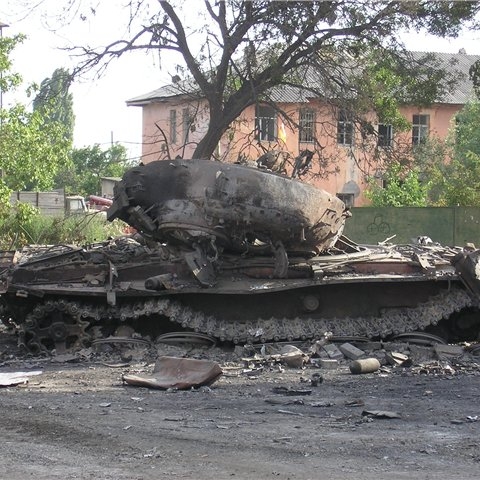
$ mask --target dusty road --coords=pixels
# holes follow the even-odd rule
[[[8,357],[0,368],[0,372],[42,370],[42,374],[30,377],[28,384],[0,388],[1,422],[0,478],[10,480],[41,479],[127,479],[131,480],[172,478],[193,479],[358,479],[480,479],[480,454],[478,443],[480,424],[480,366],[475,363],[426,369],[403,368],[363,375],[351,375],[345,364],[334,370],[283,368],[273,364],[248,375],[224,362],[225,357],[212,350],[209,355],[218,358],[226,373],[211,387],[193,391],[163,391],[123,385],[123,373],[149,373],[152,367],[150,361],[131,362],[129,366],[106,366],[104,362],[92,360],[69,363],[56,362],[46,359]],[[400,418],[376,418],[361,412],[374,410],[398,413]],[[324,382],[312,387],[310,380],[319,371]],[[296,389],[298,394],[277,393],[279,386]]]

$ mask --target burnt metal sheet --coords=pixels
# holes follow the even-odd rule
[[[186,389],[213,384],[222,374],[222,370],[218,363],[206,360],[202,360],[164,356],[159,358],[156,363],[152,376],[123,375],[123,381],[130,385],[147,387],[161,389],[175,388],[180,389]]]

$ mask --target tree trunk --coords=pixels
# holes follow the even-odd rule
[[[213,155],[222,136],[226,131],[229,125],[228,120],[224,116],[220,115],[218,116],[212,115],[210,119],[209,128],[205,135],[198,144],[193,154],[193,158],[200,159],[210,159]]]

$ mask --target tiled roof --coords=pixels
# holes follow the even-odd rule
[[[148,93],[130,99],[126,102],[128,106],[141,106],[153,102],[158,102],[163,101],[177,97],[196,95],[198,94],[198,90],[193,82],[185,81],[181,81],[170,84],[161,87]]]
[[[473,97],[473,86],[469,76],[469,69],[471,65],[480,59],[480,55],[468,55],[464,53],[459,53],[455,54],[436,52],[411,52],[415,59],[419,59],[428,54],[433,54],[442,67],[455,74],[458,83],[455,89],[446,93],[444,97],[438,99],[438,103],[457,104],[464,104]],[[176,97],[198,95],[199,91],[195,86],[194,82],[186,80],[163,86],[153,91],[133,98],[127,101],[127,105],[132,106],[140,106],[155,102],[167,101]],[[306,103],[313,97],[318,96],[297,86],[288,86],[282,85],[272,89],[270,93],[271,100],[278,103]]]
[[[439,99],[437,103],[458,104],[464,104],[473,98],[473,84],[469,77],[469,69],[475,62],[480,60],[480,55],[468,55],[465,53],[459,53],[455,54],[435,52],[434,54],[444,68],[455,74],[458,82],[455,89],[448,92],[444,97]],[[425,55],[425,52],[412,52],[416,55],[420,56]]]

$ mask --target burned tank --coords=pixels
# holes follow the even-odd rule
[[[348,213],[344,205],[338,198],[312,186],[269,172],[247,167],[203,160],[175,160],[154,162],[134,168],[126,173],[121,183],[116,186],[114,203],[108,211],[107,218],[111,220],[119,218],[141,231],[143,235],[159,242],[190,245],[214,242],[217,249],[243,254],[248,251],[268,248],[281,243],[286,250],[303,252],[322,251],[333,246],[342,233]]]
[[[357,245],[341,235],[349,212],[338,198],[297,180],[253,168],[204,160],[175,160],[154,162],[131,169],[116,186],[114,201],[107,213],[108,219],[120,218],[136,229],[137,234],[83,247],[61,246],[31,247],[15,253],[4,252],[0,260],[0,316],[4,322],[18,329],[20,342],[33,352],[49,351],[62,352],[79,348],[103,337],[114,336],[126,324],[138,331],[154,326],[196,332],[227,342],[248,343],[317,338],[328,332],[340,337],[386,338],[433,328],[447,339],[479,334],[477,274],[478,252],[435,245]]]

